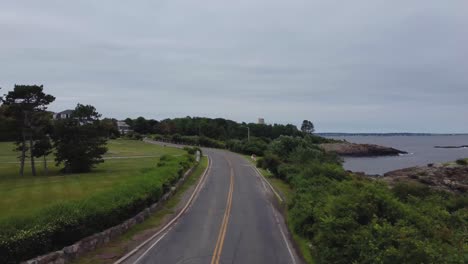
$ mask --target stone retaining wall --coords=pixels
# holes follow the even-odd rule
[[[181,186],[196,167],[196,165],[188,170],[174,186],[165,194],[161,198],[158,202],[145,209],[135,216],[116,226],[110,228],[104,231],[85,238],[70,246],[66,247],[61,250],[57,251],[23,262],[23,264],[63,264],[75,259],[107,243],[123,234],[135,225],[141,223],[152,214],[159,210],[163,203],[173,196],[177,189]]]

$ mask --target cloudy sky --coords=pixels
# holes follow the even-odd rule
[[[378,132],[410,131],[415,132],[468,132],[468,0],[363,0],[359,1],[311,0],[296,1],[256,0],[225,1],[221,0],[75,1],[0,1],[0,85],[3,94],[15,84],[44,84],[46,91],[58,97],[51,109],[57,111],[74,107],[77,102],[94,105],[106,116],[120,118],[141,116],[158,119],[181,116],[224,117],[239,121],[255,121],[260,116],[270,123],[299,123],[304,119],[313,120],[319,131]]]

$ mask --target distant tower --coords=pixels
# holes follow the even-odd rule
[[[265,122],[264,118],[258,118],[258,124],[264,125],[265,123]]]

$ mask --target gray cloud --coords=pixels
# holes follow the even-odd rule
[[[177,0],[149,1],[89,1],[70,2],[45,0],[41,1],[5,1],[0,4],[0,86],[9,89],[16,83],[41,83],[58,99],[50,109],[57,110],[73,107],[77,102],[94,104],[104,115],[120,118],[142,116],[157,118],[192,115],[232,118],[236,120],[253,121],[261,115],[271,122],[290,122],[298,124],[304,118],[313,119],[320,131],[379,131],[468,132],[468,102],[468,33],[467,2],[463,0],[442,1],[400,0],[396,1],[368,0],[347,2],[339,1],[274,1],[270,0],[214,1]]]

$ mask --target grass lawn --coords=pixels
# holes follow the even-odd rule
[[[49,163],[49,174],[45,176],[42,166],[42,160],[37,160],[38,176],[34,177],[30,175],[30,166],[28,162],[25,169],[26,175],[22,177],[18,176],[19,166],[17,157],[19,153],[12,151],[15,145],[11,143],[0,142],[0,219],[29,214],[33,211],[38,210],[57,202],[71,200],[80,200],[92,194],[111,189],[125,183],[128,179],[141,176],[147,171],[155,167],[159,156],[164,155],[180,156],[184,154],[182,150],[145,143],[141,141],[121,140],[110,140],[108,144],[109,152],[105,155],[106,159],[104,163],[98,165],[91,173],[64,175],[60,173],[59,168],[54,165],[53,156],[48,157]],[[156,174],[165,173],[165,169],[161,168]]]

